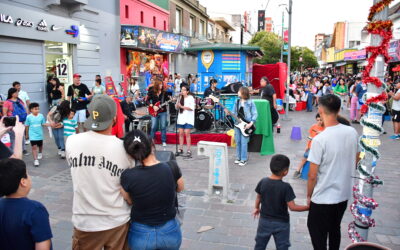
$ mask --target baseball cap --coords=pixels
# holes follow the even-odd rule
[[[95,131],[102,131],[108,128],[112,123],[115,116],[116,116],[117,110],[116,104],[112,98],[107,95],[99,95],[94,97],[88,107],[89,114],[89,118],[85,121],[84,126],[87,129]]]
[[[79,77],[80,79],[81,75],[77,73],[75,73],[74,75],[73,73],[73,78]]]

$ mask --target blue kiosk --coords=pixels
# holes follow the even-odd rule
[[[252,86],[252,79],[253,57],[262,56],[263,54],[259,46],[254,46],[225,43],[207,43],[205,44],[193,44],[190,48],[186,48],[185,51],[191,53],[197,53],[198,57],[198,65],[197,69],[198,81],[197,86],[192,86],[192,91],[197,95],[202,97],[205,89],[209,87],[209,83],[211,79],[217,79],[218,83],[217,88],[221,89],[229,84],[239,82],[246,86]],[[223,94],[228,98],[226,101],[226,105],[228,108],[232,108],[237,95],[236,92],[232,94]]]

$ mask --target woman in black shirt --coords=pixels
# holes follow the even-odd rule
[[[149,89],[147,98],[147,102],[150,107],[153,107],[154,111],[158,112],[157,116],[152,116],[151,119],[152,124],[151,127],[151,131],[150,136],[153,140],[158,127],[158,123],[160,122],[161,132],[161,138],[163,146],[166,147],[166,135],[167,117],[167,113],[166,106],[159,108],[155,105],[159,102],[161,104],[168,101],[168,96],[164,89],[162,80],[156,79],[153,86]]]
[[[135,160],[141,164],[133,168],[125,170],[121,176],[121,192],[128,203],[132,204],[131,217],[131,224],[128,236],[128,243],[131,249],[140,249],[153,250],[151,249],[170,250],[179,249],[181,244],[182,236],[179,224],[175,217],[176,215],[176,200],[177,192],[182,191],[184,185],[182,175],[179,168],[175,162],[162,163],[156,159],[154,145],[144,132],[138,130],[134,130],[127,134],[124,140],[124,147],[127,153]]]
[[[59,105],[64,98],[64,88],[57,77],[55,77],[51,79],[50,82],[52,85],[51,92],[50,90],[51,104],[52,106],[56,106]]]

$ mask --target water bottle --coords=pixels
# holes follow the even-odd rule
[[[281,127],[279,123],[277,126],[277,133],[280,133],[281,131]]]

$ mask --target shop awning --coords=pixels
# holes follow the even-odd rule
[[[359,61],[357,64],[358,67],[364,67],[368,65],[368,62],[364,60],[365,61]]]
[[[334,66],[337,67],[343,66],[347,64],[347,62],[342,62],[338,63]]]
[[[254,56],[262,56],[264,55],[260,48],[261,47],[255,46],[245,45],[226,43],[201,43],[197,44],[192,44],[192,46],[188,48],[185,48],[184,51],[189,52],[195,51],[212,50],[222,50],[245,51],[250,54]]]

